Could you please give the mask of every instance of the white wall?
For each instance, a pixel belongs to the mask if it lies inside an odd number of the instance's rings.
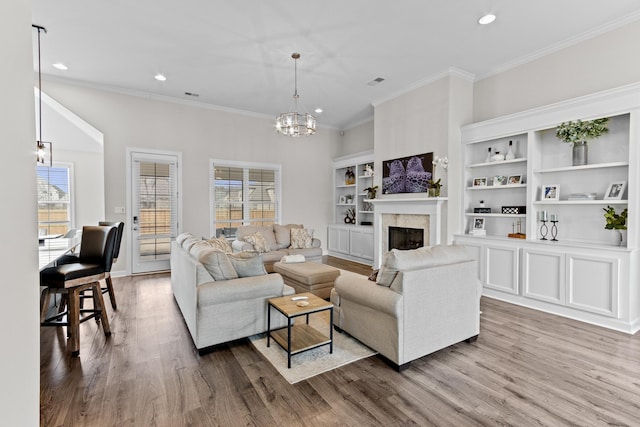
[[[640,54],[638,54],[638,44],[640,40],[640,21],[636,21],[618,29],[548,55],[536,60],[476,82],[474,88],[474,121],[476,122],[592,93],[640,81]]]
[[[340,157],[373,150],[374,146],[374,122],[373,119],[364,123],[363,123],[344,131],[337,156]]]
[[[4,426],[37,426],[39,422],[39,320],[37,220],[36,211],[35,144],[31,15],[31,1],[25,0],[0,2],[0,51],[5,65],[0,71],[0,139],[2,143],[3,167],[0,171],[0,178],[3,183],[3,207],[0,211],[0,222],[2,226],[2,243],[0,247],[0,269],[2,273],[2,292],[5,303],[0,311],[0,322],[3,326],[2,338],[4,345],[0,367],[1,386],[0,415]]]
[[[199,236],[210,235],[208,171],[209,158],[255,162],[278,163],[282,165],[283,202],[282,207],[282,223],[297,222],[314,229],[326,248],[326,225],[332,221],[331,205],[327,201],[332,199],[332,175],[331,163],[341,139],[337,131],[321,129],[312,137],[295,139],[275,134],[273,120],[174,103],[72,85],[57,81],[46,81],[47,93],[104,134],[105,178],[105,206],[107,220],[131,222],[129,215],[115,214],[114,207],[126,205],[125,147],[182,151],[183,205],[183,230],[190,231]],[[128,249],[123,245],[120,258],[126,259]],[[126,268],[118,265],[118,270]]]

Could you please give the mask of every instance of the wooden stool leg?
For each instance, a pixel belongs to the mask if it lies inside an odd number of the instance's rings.
[[[72,356],[79,356],[79,322],[80,318],[79,305],[79,288],[70,288],[68,296],[68,313],[67,318],[69,324],[68,328],[69,344]]]
[[[105,279],[110,299],[111,305],[113,310],[117,310],[117,306],[115,294],[113,287],[112,280],[110,275],[107,275]]]
[[[100,310],[100,314],[102,326],[105,336],[108,337],[112,334],[111,333],[108,318],[105,307],[104,300],[102,295],[100,283],[96,281],[93,285],[93,289],[94,301],[97,301],[98,306],[93,308]]]
[[[51,294],[49,288],[45,288],[41,296],[41,308],[40,321],[41,323],[45,321],[46,317],[49,307],[51,298]]]

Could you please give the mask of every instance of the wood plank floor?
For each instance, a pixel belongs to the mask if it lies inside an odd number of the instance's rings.
[[[375,355],[291,386],[245,339],[225,344],[205,356],[198,356],[172,295],[168,273],[113,279],[118,299],[118,312],[107,305],[113,335],[107,341],[94,321],[81,324],[81,357],[72,359],[67,353],[63,328],[41,328],[41,426],[313,426],[326,425],[359,426],[372,425],[471,426],[475,425],[554,426],[640,425],[640,334],[631,336],[483,297],[480,336],[475,344],[460,343],[413,362],[410,368],[398,374]],[[366,271],[365,267],[353,266],[354,270]]]

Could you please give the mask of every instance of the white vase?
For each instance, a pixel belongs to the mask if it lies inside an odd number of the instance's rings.
[[[627,230],[625,229],[619,229],[615,231],[617,231],[619,236],[619,246],[624,247],[628,246],[627,245]]]

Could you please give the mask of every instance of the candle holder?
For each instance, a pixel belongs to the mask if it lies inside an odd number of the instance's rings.
[[[542,236],[540,240],[548,240],[546,237],[548,233],[549,230],[547,224],[546,225],[547,220],[542,219],[541,222],[542,224],[540,228],[540,232],[541,236]]]
[[[557,233],[557,226],[558,220],[551,220],[552,224],[551,230],[551,234],[552,238],[551,241],[559,241],[556,239]]]

